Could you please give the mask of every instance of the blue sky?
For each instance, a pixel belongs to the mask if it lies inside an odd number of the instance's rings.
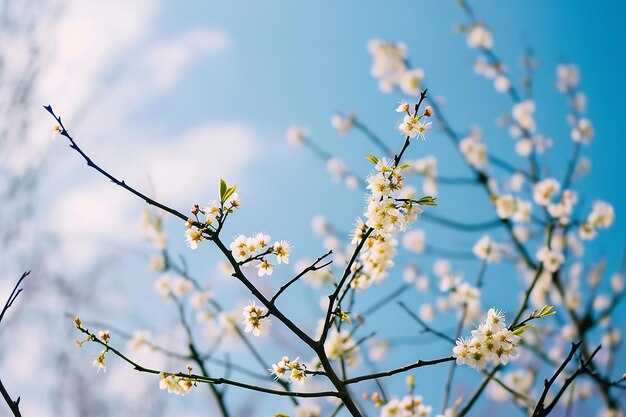
[[[467,22],[453,1],[381,2],[188,2],[184,5],[147,0],[132,6],[115,3],[97,10],[73,5],[63,23],[72,29],[58,34],[59,44],[77,42],[67,36],[84,31],[76,22],[93,18],[101,32],[89,37],[75,50],[94,51],[92,68],[79,53],[77,69],[60,64],[51,68],[45,84],[38,97],[70,121],[69,127],[102,165],[142,188],[153,185],[157,194],[183,211],[194,202],[204,203],[215,197],[219,177],[238,184],[245,205],[225,231],[232,234],[262,231],[294,243],[294,257],[312,259],[324,251],[309,227],[311,217],[323,213],[341,230],[348,230],[363,209],[363,194],[332,183],[323,164],[303,149],[288,148],[283,135],[291,124],[304,125],[315,140],[364,176],[370,168],[363,157],[374,148],[357,131],[341,138],[329,123],[332,113],[352,111],[396,150],[402,145],[394,109],[402,94],[382,94],[370,74],[371,59],[365,45],[372,38],[407,42],[411,64],[424,70],[433,97],[445,97],[445,114],[459,132],[480,125],[490,150],[519,165],[509,133],[494,122],[512,106],[508,97],[496,92],[489,81],[472,73],[476,52],[467,48],[464,37],[453,31],[454,24]],[[517,62],[528,44],[539,62],[534,82],[538,129],[556,142],[546,159],[560,178],[571,148],[565,98],[555,90],[556,64],[565,61],[578,64],[597,138],[583,152],[592,159],[592,172],[579,183],[587,208],[596,197],[611,201],[617,213],[615,225],[589,247],[587,261],[605,255],[611,272],[617,267],[624,243],[626,203],[621,162],[626,146],[621,139],[626,123],[619,112],[626,89],[621,77],[626,73],[625,28],[626,6],[623,2],[545,2],[536,0],[521,2],[474,2],[475,11],[495,34],[495,51],[507,62],[516,83],[522,73]],[[59,222],[79,198],[95,211],[59,228],[68,266],[77,263],[72,254],[91,254],[81,268],[87,268],[103,245],[118,267],[108,272],[104,287],[127,289],[130,300],[123,299],[118,310],[82,306],[85,312],[129,328],[148,324],[152,316],[171,324],[171,312],[163,308],[151,289],[153,277],[145,271],[146,258],[123,256],[122,243],[145,255],[150,252],[138,237],[118,235],[135,222],[143,205],[89,171],[63,146],[54,144],[45,149],[55,155],[45,163],[50,172],[40,198],[43,203],[54,194],[52,217]],[[441,188],[436,213],[467,222],[490,220],[494,216],[483,193],[473,188]],[[185,253],[196,274],[214,282],[234,305],[249,296],[231,283],[215,278],[216,249],[190,253],[183,248],[181,226],[170,219],[167,224],[175,250]],[[408,158],[437,155],[441,175],[469,175],[447,138],[436,130],[427,141],[411,146]],[[516,307],[515,281],[510,269],[498,267],[488,271],[484,306],[499,303],[508,311]],[[422,222],[430,242],[452,249],[467,249],[481,235],[453,233]],[[419,371],[417,389],[438,411],[441,385],[448,367]],[[322,293],[300,288],[286,307],[310,324]],[[418,334],[412,323],[392,304],[371,324],[384,327],[390,316],[398,326],[384,328],[382,335]],[[417,359],[442,356],[445,345],[428,343],[401,348],[389,367]],[[401,278],[399,268],[378,292],[364,295],[361,306],[372,304],[379,295],[396,287]],[[459,369],[458,380],[461,392],[469,392],[477,379],[468,369]],[[65,82],[88,93],[67,93],[58,77],[59,67],[76,77]],[[475,261],[458,263],[468,278],[476,274],[479,264]],[[414,292],[403,298],[413,306],[433,300]],[[277,412],[276,403],[266,402],[259,406],[259,417]],[[186,403],[166,397],[171,413]],[[282,355],[278,349],[267,348],[269,359]],[[49,128],[48,114],[41,113],[41,125]],[[392,384],[401,396],[402,376]],[[292,269],[277,272],[276,279],[286,278]],[[429,273],[433,257],[421,261]],[[101,376],[90,375],[89,383],[101,383]],[[90,355],[73,355],[89,365]],[[400,266],[411,259],[405,255],[396,262]],[[105,19],[108,12],[122,20]],[[61,55],[72,57],[72,46]],[[444,330],[453,324],[443,319]]]

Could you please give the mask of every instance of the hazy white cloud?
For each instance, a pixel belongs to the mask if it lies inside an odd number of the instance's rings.
[[[194,127],[174,138],[130,141],[124,145],[124,154],[112,154],[116,147],[98,157],[111,173],[147,194],[153,189],[158,199],[181,210],[185,210],[195,202],[206,203],[214,197],[209,190],[216,190],[220,177],[235,182],[242,174],[241,168],[253,158],[256,143],[252,129],[238,123],[209,123]],[[59,194],[52,204],[46,218],[54,233],[65,237],[60,244],[63,260],[77,267],[88,267],[98,256],[104,241],[110,249],[117,250],[140,244],[143,237],[136,229],[143,203],[134,196],[100,176],[86,183],[82,183]],[[77,169],[87,169],[82,163]]]
[[[184,68],[189,66],[192,61],[208,54],[215,54],[225,51],[230,45],[230,39],[223,31],[212,28],[198,28],[190,30],[176,38],[152,45],[142,55],[142,74],[151,78],[150,82],[159,88],[169,88],[177,82]]]

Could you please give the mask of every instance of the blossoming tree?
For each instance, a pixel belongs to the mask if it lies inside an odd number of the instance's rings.
[[[104,372],[110,360],[120,360],[155,381],[155,385],[172,394],[186,395],[206,384],[221,416],[232,416],[225,386],[252,391],[259,395],[289,397],[296,409],[276,408],[276,415],[319,416],[324,415],[438,416],[447,417],[470,415],[485,392],[497,401],[510,399],[523,415],[547,416],[562,405],[568,414],[577,403],[595,394],[603,404],[600,416],[624,416],[620,396],[625,378],[612,375],[621,338],[612,318],[624,290],[623,270],[609,277],[612,293],[600,294],[600,283],[605,278],[604,263],[589,267],[579,262],[583,245],[612,224],[615,215],[609,202],[595,201],[589,209],[581,205],[575,188],[577,179],[589,170],[589,160],[581,155],[594,136],[592,124],[584,115],[586,103],[577,67],[565,63],[557,68],[557,86],[570,105],[572,151],[564,178],[557,180],[543,164],[542,156],[552,142],[540,133],[534,118],[535,104],[529,94],[535,61],[529,53],[521,60],[528,75],[517,87],[494,49],[493,35],[464,1],[459,2],[469,21],[458,29],[478,54],[474,71],[492,80],[496,90],[511,97],[511,107],[501,122],[509,128],[519,160],[512,164],[490,152],[478,129],[461,135],[426,85],[424,71],[409,64],[407,44],[373,40],[367,45],[373,60],[371,72],[383,93],[401,92],[404,97],[395,110],[401,117],[398,146],[391,146],[354,115],[334,115],[330,122],[343,135],[357,130],[371,141],[372,151],[363,155],[372,165],[367,177],[348,167],[300,127],[292,126],[286,134],[291,145],[308,148],[326,163],[331,176],[366,194],[365,207],[349,236],[322,216],[312,220],[314,231],[325,238],[328,250],[313,261],[299,261],[290,280],[274,282],[274,270],[289,268],[296,251],[283,235],[279,241],[264,233],[245,233],[237,229],[237,212],[245,209],[236,186],[222,180],[208,205],[193,204],[187,213],[176,210],[131,186],[87,155],[51,106],[45,106],[57,123],[55,129],[87,164],[123,190],[147,202],[144,222],[157,250],[150,266],[160,274],[153,289],[176,306],[187,340],[181,344],[189,350],[185,355],[172,352],[156,343],[147,332],[139,330],[131,335],[75,318],[74,324],[83,337],[77,345],[99,346],[92,365]],[[378,363],[394,343],[374,339],[369,317],[410,290],[428,294],[433,301],[419,305],[398,303],[417,328],[439,340],[442,354],[430,358],[407,357],[403,366],[372,371],[362,363],[367,359]],[[215,247],[223,257],[222,270],[236,279],[249,293],[250,302],[234,316],[226,301],[172,256],[163,227],[167,215],[179,220],[190,251]],[[435,194],[448,184],[474,186],[493,205],[494,222],[471,223],[438,215]],[[478,276],[466,280],[451,263],[457,253],[428,245],[418,222],[430,222],[459,233],[483,231],[469,255],[480,265]],[[484,306],[480,299],[488,269],[498,262],[523,278],[517,310],[505,313],[500,305]],[[323,287],[327,293],[313,333],[305,330],[279,302],[295,284]],[[194,323],[214,322],[249,350],[257,365],[219,360],[219,340],[205,353],[196,340]],[[452,143],[465,161],[469,175],[461,178],[440,176],[436,156],[422,156],[419,145],[436,129]],[[448,377],[441,389],[441,407],[436,408],[417,391],[420,368],[438,369]],[[302,349],[268,360],[259,349],[256,337],[285,331]],[[189,362],[185,369],[152,369],[133,359],[132,350],[145,347]],[[433,265],[434,281],[411,264],[395,265],[400,250],[415,254],[427,252],[443,254]],[[482,378],[471,395],[460,396],[455,389],[456,368],[468,366]],[[359,304],[359,297],[392,279],[401,285],[367,310]],[[406,373],[406,392],[390,392],[385,385],[388,378]],[[436,315],[452,316],[457,326],[450,332],[431,323]],[[270,281],[275,289],[270,294],[260,283]],[[213,365],[223,368],[222,375],[213,370]],[[190,321],[190,308],[195,312],[195,322]],[[410,159],[408,149],[421,158]],[[232,239],[225,228],[236,232]],[[301,402],[305,397],[319,402]]]

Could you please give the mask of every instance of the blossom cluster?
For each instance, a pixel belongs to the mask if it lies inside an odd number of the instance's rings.
[[[183,396],[189,393],[192,387],[196,384],[190,379],[192,378],[173,375],[169,375],[162,372],[158,375],[160,376],[159,387],[163,390],[167,390],[168,393]],[[188,369],[192,369],[189,366]]]
[[[285,241],[277,241],[272,244],[269,235],[262,233],[258,233],[253,236],[238,235],[230,245],[230,249],[236,261],[242,263],[252,260],[255,260],[258,276],[270,276],[273,272],[273,264],[267,259],[267,255],[275,255],[277,264],[288,264],[291,251],[291,247],[289,243]]]
[[[288,381],[291,382],[295,381],[302,384],[306,381],[307,376],[306,369],[306,365],[299,361],[299,357],[291,361],[287,356],[283,356],[281,360],[276,364],[272,364],[272,369],[268,370],[274,375],[276,380],[280,379],[285,376],[289,373]]]
[[[489,236],[485,235],[475,244],[473,248],[473,252],[478,258],[483,260],[488,263],[499,262],[502,257],[502,246],[496,242]]]
[[[506,365],[511,358],[517,358],[519,355],[517,345],[521,338],[506,326],[504,313],[491,308],[488,312],[486,320],[479,325],[476,329],[471,332],[471,338],[467,339],[461,337],[456,341],[456,345],[453,349],[453,355],[456,359],[456,363],[460,365],[465,364],[477,370],[483,370],[490,363],[494,365]]]
[[[349,365],[353,365],[357,362],[359,355],[359,347],[351,332],[346,330],[338,331],[334,329],[329,332],[327,340],[325,344],[325,351],[329,359],[334,360],[342,359]]]
[[[429,417],[432,411],[432,406],[424,404],[423,397],[419,395],[407,395],[400,399],[390,399],[381,409],[380,417]]]
[[[187,245],[193,250],[197,249],[199,243],[205,239],[205,232],[219,230],[219,225],[216,229],[215,224],[222,224],[228,214],[241,207],[242,202],[235,190],[236,186],[228,187],[225,181],[221,179],[220,184],[220,201],[213,200],[206,206],[202,208],[197,204],[193,205],[190,211],[194,218],[188,218],[186,225],[187,229],[185,233],[186,241]]]
[[[371,75],[379,80],[379,87],[382,92],[390,92],[396,87],[401,89],[406,95],[416,96],[420,94],[421,85],[424,79],[424,72],[420,69],[412,69],[408,68],[406,58],[408,49],[405,43],[394,43],[388,42],[378,39],[374,39],[368,42],[367,48],[373,59],[373,64],[371,70]]]
[[[244,320],[242,323],[245,327],[244,331],[247,333],[252,333],[253,335],[258,337],[261,333],[265,331],[270,324],[271,326],[271,320],[267,317],[264,316],[264,309],[261,307],[256,305],[255,301],[250,301],[249,305],[243,308],[242,313]]]
[[[369,235],[359,258],[359,263],[352,266],[355,276],[351,286],[362,289],[369,287],[372,283],[382,281],[387,275],[387,269],[394,265],[393,258],[397,252],[397,240],[394,236],[401,231],[406,231],[409,225],[414,222],[423,211],[412,198],[404,198],[394,197],[403,187],[403,177],[401,173],[408,165],[397,167],[390,161],[384,158],[379,159],[371,155],[370,160],[375,163],[375,171],[367,179],[367,189],[371,191],[367,199],[367,207],[365,213],[366,221],[357,218],[357,224],[353,235],[352,244],[359,244],[369,229],[373,229]]]

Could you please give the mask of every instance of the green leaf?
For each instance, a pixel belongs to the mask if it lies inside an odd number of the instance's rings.
[[[556,313],[556,311],[554,311],[554,307],[550,305],[545,305],[541,310],[538,315],[538,317],[545,317],[553,315],[557,314]]]
[[[379,161],[379,159],[374,155],[370,153],[368,153],[368,158],[367,156],[366,160],[374,164],[377,164]]]
[[[221,202],[224,202],[225,200],[224,196],[227,191],[227,187],[228,189],[226,182],[222,179],[220,179],[220,196]]]
[[[411,165],[407,163],[403,164],[397,167],[398,170],[401,170],[411,167]]]
[[[420,198],[417,202],[417,204],[422,205],[434,206],[438,206],[438,205],[435,198],[431,196],[427,196]]]
[[[289,417],[289,415],[283,414],[276,414],[271,417]]]
[[[525,330],[529,328],[534,327],[533,324],[526,324],[514,330],[513,333],[514,335],[521,336]]]
[[[236,189],[237,186],[235,185],[231,187],[225,192],[225,193],[222,198],[222,202],[224,202],[233,194]]]

